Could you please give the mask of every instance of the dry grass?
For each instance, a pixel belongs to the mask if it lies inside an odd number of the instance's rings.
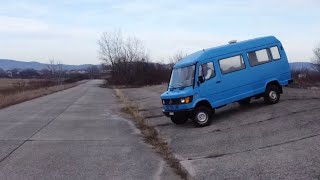
[[[27,83],[31,81],[43,81],[45,80],[35,79],[30,80],[32,79],[0,79],[0,90],[5,89],[12,88],[14,87],[16,83],[20,83],[22,82]]]
[[[149,125],[145,122],[144,117],[139,113],[138,108],[138,107],[128,100],[121,90],[117,89],[115,89],[116,96],[121,99],[125,106],[122,110],[122,111],[127,113],[133,116],[135,121],[134,121],[136,126],[141,132],[144,138],[145,142],[153,146],[157,151],[177,174],[183,179],[188,179],[189,176],[187,171],[183,168],[179,161],[174,155],[170,149],[167,142],[166,141],[158,132],[153,126]]]
[[[67,89],[71,88],[83,83],[88,82],[86,81],[79,81],[79,82],[63,85],[58,85],[45,88],[42,88],[33,90],[29,90],[16,93],[7,95],[0,94],[0,109],[12,105],[16,104],[29,100],[33,99],[50,94]]]

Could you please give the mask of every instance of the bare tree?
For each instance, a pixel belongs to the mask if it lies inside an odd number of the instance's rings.
[[[50,77],[49,78],[57,80],[58,84],[62,84],[63,76],[64,75],[63,64],[62,65],[61,61],[57,61],[53,59],[49,59],[49,63],[47,64],[47,68],[50,73]]]
[[[137,62],[147,58],[147,56],[143,45],[141,41],[135,37],[124,37],[120,31],[115,31],[113,32],[104,32],[101,37],[98,41],[100,59],[104,61],[106,64],[110,64],[112,68],[112,72],[111,76],[116,77],[117,75],[118,79],[127,83],[131,80],[134,72],[130,66],[133,62]]]
[[[318,72],[320,72],[320,43],[318,47],[317,47],[313,50],[315,57],[313,61],[315,70]]]
[[[0,69],[0,79],[2,77],[6,77],[7,76],[5,71],[1,68]]]
[[[49,63],[47,65],[47,69],[48,69],[50,73],[50,77],[48,78],[55,78],[56,70],[55,60],[53,59],[49,59]]]
[[[88,66],[87,70],[90,78],[93,79],[101,77],[100,76],[100,71],[98,67],[94,65],[93,65],[89,67]]]
[[[169,64],[172,66],[182,59],[187,56],[187,53],[184,52],[180,50],[178,51],[173,55],[169,58]]]
[[[55,65],[56,65],[56,77],[58,81],[58,84],[62,84],[64,72],[63,69],[63,63],[62,65],[61,61],[57,61]]]

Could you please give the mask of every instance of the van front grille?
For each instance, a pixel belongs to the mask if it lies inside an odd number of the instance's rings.
[[[166,99],[162,100],[164,101],[164,105],[174,105],[181,104],[180,98],[178,99]]]

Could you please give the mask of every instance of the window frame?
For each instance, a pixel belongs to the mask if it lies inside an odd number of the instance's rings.
[[[240,54],[231,56],[225,57],[227,58],[218,59],[218,63],[221,74],[224,75],[232,73],[243,70],[247,68],[245,60],[243,55],[242,53]],[[238,57],[236,56],[240,56],[243,62],[244,66],[243,68],[228,72],[224,72],[221,68],[221,66],[220,61],[235,57]]]
[[[210,77],[212,78],[206,79],[205,80],[205,81],[213,79],[215,76],[216,78],[216,73],[217,75],[215,65],[213,61],[209,61],[201,64],[199,64],[199,67],[198,72],[199,70],[198,77],[200,74],[200,67],[201,69],[202,77],[205,78],[204,75],[203,67],[201,66],[208,64],[208,63],[212,63],[213,67],[214,76]]]
[[[266,48],[263,48],[247,52],[246,51],[246,56],[247,56],[250,67],[253,67],[268,63],[272,62],[273,60],[273,58],[269,47],[264,47]],[[267,52],[268,57],[272,57],[271,58],[269,61],[265,61],[260,63],[255,64],[257,65],[252,65],[249,57],[249,53],[258,52],[256,51],[260,51],[262,50],[266,50]]]
[[[274,46],[273,46],[269,48],[272,59],[272,60],[277,61],[282,59],[282,58],[278,45],[276,45]],[[277,49],[279,54],[279,58],[278,59],[274,59],[273,54],[271,50],[271,48],[275,48],[276,47]]]

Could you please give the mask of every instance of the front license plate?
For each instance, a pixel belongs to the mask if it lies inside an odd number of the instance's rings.
[[[169,112],[169,115],[174,115],[174,112]]]

